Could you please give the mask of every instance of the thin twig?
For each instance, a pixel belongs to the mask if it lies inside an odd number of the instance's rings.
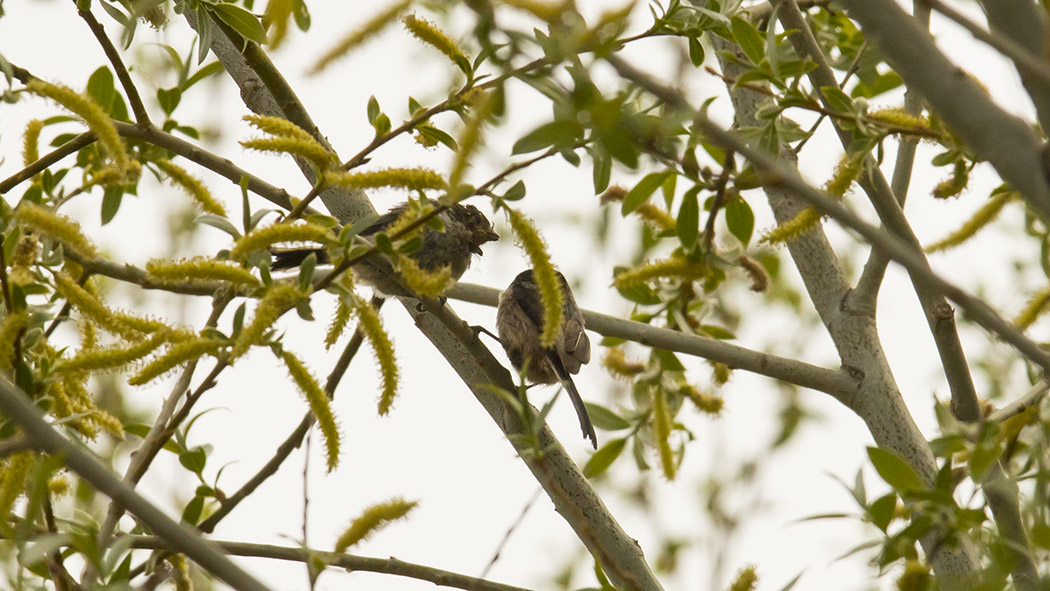
[[[0,195],[5,194],[21,183],[29,179],[69,155],[74,153],[96,141],[97,137],[93,132],[85,132],[62,144],[52,151],[26,166],[14,174],[0,182]]]
[[[126,93],[136,120],[139,125],[146,126],[150,125],[150,118],[142,100],[119,53],[106,34],[104,28],[97,20],[89,10],[78,9],[79,16],[84,19],[101,46],[114,69],[116,75]],[[80,3],[73,1],[79,8]]]

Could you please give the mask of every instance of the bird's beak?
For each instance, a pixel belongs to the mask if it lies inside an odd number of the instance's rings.
[[[496,232],[490,229],[486,229],[475,234],[475,238],[470,247],[471,252],[477,255],[482,255],[481,245],[490,241],[497,241],[500,237]]]

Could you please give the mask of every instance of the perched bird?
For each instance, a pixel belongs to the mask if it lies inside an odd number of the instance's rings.
[[[543,329],[544,308],[533,270],[529,269],[519,274],[500,295],[497,310],[497,328],[499,339],[515,369],[526,368],[525,379],[536,384],[563,384],[577,413],[584,436],[597,450],[597,437],[586,408],[570,375],[579,373],[582,365],[590,361],[590,342],[585,330],[584,319],[564,276],[557,272],[563,295],[563,321],[561,331],[553,347],[544,349],[539,340]]]
[[[425,226],[421,248],[410,255],[423,271],[435,272],[446,266],[450,268],[452,277],[457,280],[464,274],[471,262],[472,255],[482,255],[481,245],[500,237],[493,229],[492,223],[474,206],[456,203],[437,216],[444,222],[444,233]],[[323,264],[329,262],[325,249],[309,248],[274,251],[273,270],[292,268],[299,265],[311,254],[316,254],[318,263]],[[412,296],[397,286],[390,285],[376,267],[367,261],[354,265],[355,274],[362,280],[375,286],[388,295],[395,296]],[[387,228],[405,212],[410,205],[406,202],[396,206],[377,219],[375,223],[360,232],[360,236],[371,236]]]

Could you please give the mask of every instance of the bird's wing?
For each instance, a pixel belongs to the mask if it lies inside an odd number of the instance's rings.
[[[300,248],[296,249],[277,250],[272,251],[273,257],[273,261],[271,265],[271,270],[280,270],[292,268],[300,266],[307,257],[311,254],[316,254],[318,264],[326,264],[329,262],[327,253],[324,249],[316,248]]]

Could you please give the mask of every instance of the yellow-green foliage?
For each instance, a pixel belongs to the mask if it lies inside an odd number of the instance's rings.
[[[769,287],[771,279],[765,267],[758,261],[746,255],[740,255],[737,259],[737,263],[748,275],[752,282],[750,289],[755,292],[762,293],[766,291]]]
[[[647,202],[638,207],[633,213],[637,215],[657,229],[662,231],[665,230],[673,230],[677,227],[677,223],[674,217],[666,211],[655,205]]]
[[[821,218],[821,216],[817,210],[811,207],[807,207],[801,211],[792,219],[778,225],[765,234],[761,240],[762,243],[775,244],[784,243],[797,238],[818,226]]]
[[[867,113],[867,118],[888,123],[900,128],[909,128],[919,132],[929,132],[930,122],[928,118],[920,115],[910,113],[900,108],[887,108]]]
[[[75,308],[106,330],[127,339],[135,339],[143,334],[147,334],[170,329],[164,323],[146,318],[138,317],[127,313],[110,310],[104,303],[93,294],[79,285],[68,275],[60,272],[54,275],[56,290]]]
[[[143,358],[167,341],[165,331],[157,331],[150,337],[126,346],[120,345],[104,348],[95,348],[81,351],[74,357],[60,361],[56,367],[56,371],[64,373],[73,372],[88,372],[119,368]]]
[[[193,591],[193,584],[188,565],[184,554],[174,554],[167,557],[167,561],[172,565],[173,572],[172,577],[176,591]]]
[[[204,355],[217,355],[219,349],[229,343],[223,340],[200,337],[195,337],[172,344],[166,352],[147,364],[136,374],[129,379],[128,383],[134,386],[143,385],[179,366],[186,362],[195,361]]]
[[[713,382],[717,385],[723,385],[728,382],[731,376],[731,369],[723,363],[717,362],[712,362],[713,370],[713,376],[712,374]]]
[[[263,20],[269,27],[269,34],[267,42],[270,50],[275,50],[280,47],[287,35],[289,22],[292,18],[296,0],[269,0],[266,5]]]
[[[230,252],[230,259],[238,260],[253,252],[265,250],[275,244],[285,242],[315,242],[327,245],[336,243],[336,237],[328,227],[309,222],[301,222],[293,224],[279,223],[263,228],[256,229],[237,240]]]
[[[359,28],[349,33],[331,49],[321,56],[308,72],[310,74],[315,74],[326,68],[329,64],[376,35],[397,18],[400,13],[410,4],[412,0],[402,0],[374,16]]]
[[[83,255],[92,256],[97,255],[97,249],[83,233],[78,223],[68,217],[60,215],[46,208],[29,202],[24,201],[15,209],[15,218],[19,223],[53,239],[60,242],[66,247]]]
[[[62,375],[60,380],[52,383],[48,393],[54,402],[51,412],[56,418],[64,418],[76,415],[83,415],[70,421],[71,426],[87,438],[93,439],[97,436],[100,427],[119,439],[124,439],[124,429],[119,420],[97,406],[92,395],[86,386],[87,374],[83,372],[70,372]]]
[[[317,422],[325,442],[327,468],[329,473],[337,467],[339,460],[341,437],[336,419],[331,408],[329,397],[303,363],[289,351],[283,350],[282,359],[288,369],[289,373],[306,400]]]
[[[676,279],[693,280],[705,277],[709,272],[706,266],[700,262],[692,262],[678,256],[673,256],[667,259],[647,262],[634,268],[626,270],[616,275],[613,280],[613,286],[620,288],[636,286],[660,279]]]
[[[24,329],[28,326],[29,316],[25,310],[19,310],[8,315],[0,321],[0,370],[7,371],[11,369],[13,365],[15,352],[15,344]]]
[[[353,173],[341,171],[325,174],[325,184],[349,188],[364,189],[384,187],[401,188],[414,191],[419,191],[427,189],[443,189],[447,187],[444,178],[436,171],[419,167],[415,168],[390,168],[374,171]]]
[[[702,412],[713,415],[720,415],[724,405],[724,401],[722,398],[701,392],[695,387],[691,385],[687,385],[682,388],[681,392]]]
[[[898,579],[896,585],[898,591],[928,591],[932,586],[933,578],[928,567],[920,562],[915,560],[908,560],[905,564],[905,570]]]
[[[448,57],[454,64],[467,61],[466,56],[454,41],[450,38],[433,23],[412,14],[403,17],[402,21],[407,30],[414,36],[422,42],[433,47]]]
[[[32,119],[27,124],[23,142],[23,165],[27,166],[40,158],[39,153],[38,146],[40,134],[44,125],[44,121],[37,119]]]
[[[182,168],[165,159],[161,159],[153,163],[160,169],[167,174],[170,181],[177,186],[183,189],[196,201],[203,211],[221,216],[226,216],[226,212],[222,204],[213,197],[202,181],[192,175]]]
[[[943,181],[937,184],[931,192],[933,197],[943,199],[960,195],[968,185],[970,176],[969,169],[963,161],[958,161],[954,163],[952,175]]]
[[[670,438],[672,423],[667,401],[666,394],[662,388],[653,388],[651,405],[653,434],[659,454],[663,474],[669,480],[674,480],[677,468],[673,451],[670,444]]]
[[[429,271],[421,269],[415,259],[405,256],[399,256],[397,260],[397,269],[406,286],[419,295],[432,298],[442,296],[456,281],[452,276],[450,266],[445,266],[435,271]]]
[[[123,185],[138,179],[141,174],[141,163],[136,160],[130,160],[126,167],[120,167],[116,165],[110,165],[93,171],[89,177],[84,183],[84,189],[93,186],[110,186]]]
[[[296,283],[290,282],[274,283],[257,305],[252,321],[243,327],[236,339],[231,352],[231,361],[241,356],[252,346],[261,342],[266,332],[280,316],[298,304],[305,296]]]
[[[283,153],[303,158],[310,162],[319,170],[325,170],[338,163],[335,155],[322,145],[312,138],[306,139],[283,137],[271,137],[267,138],[255,138],[238,142],[245,148],[266,152]]]
[[[612,347],[607,350],[605,355],[602,360],[602,364],[612,376],[630,381],[636,376],[644,372],[647,368],[646,364],[638,362],[634,362],[628,361],[622,349],[618,347]]]
[[[533,276],[538,286],[544,308],[543,328],[540,339],[543,347],[552,347],[560,335],[563,321],[563,298],[561,285],[547,251],[547,247],[531,220],[516,210],[507,208],[508,219],[522,249],[529,258],[533,271]]]
[[[335,312],[326,334],[325,341],[326,350],[331,348],[339,339],[345,330],[350,320],[352,311],[350,306],[341,298],[339,298]]]
[[[381,416],[388,413],[396,397],[399,383],[399,370],[397,365],[392,342],[384,329],[378,313],[372,305],[363,299],[355,296],[354,301],[354,310],[359,320],[359,328],[367,340],[371,343],[376,360],[380,370],[383,387],[379,400],[378,411]]]
[[[738,572],[733,582],[729,588],[729,591],[753,591],[756,587],[758,580],[754,565],[747,565]]]
[[[846,155],[840,160],[835,169],[832,176],[825,185],[825,189],[829,194],[840,198],[844,196],[846,192],[859,175],[863,168],[862,164],[867,153],[865,152],[861,152],[850,155]]]
[[[310,133],[288,120],[280,117],[253,114],[244,116],[242,119],[259,130],[274,136],[307,141],[316,141]]]
[[[406,501],[400,498],[395,498],[383,503],[376,504],[369,507],[357,518],[352,522],[348,528],[339,538],[335,546],[335,552],[343,552],[368,537],[373,533],[392,522],[403,518],[414,508],[419,504],[415,501]]]
[[[131,161],[126,151],[123,143],[114,125],[103,109],[88,96],[78,93],[67,87],[48,83],[38,79],[33,79],[25,86],[28,92],[49,98],[80,117],[97,136],[99,143],[113,162],[116,168],[122,171],[128,171]]]
[[[26,481],[34,463],[34,453],[27,451],[12,454],[0,462],[0,518],[7,520],[16,500],[25,492]]]
[[[228,282],[238,285],[253,286],[259,285],[259,281],[249,270],[231,263],[202,257],[174,261],[168,260],[150,260],[145,267],[150,274],[160,279],[173,281],[186,280],[212,280]]]
[[[976,213],[959,228],[940,240],[929,245],[924,249],[929,253],[937,252],[960,245],[990,223],[995,220],[1006,204],[1018,198],[1018,193],[1014,191],[1004,191],[992,195],[989,201],[979,208]]]
[[[1022,310],[1014,320],[1013,323],[1022,331],[1030,327],[1046,310],[1050,301],[1050,286],[1046,286],[1041,289],[1032,295]]]

